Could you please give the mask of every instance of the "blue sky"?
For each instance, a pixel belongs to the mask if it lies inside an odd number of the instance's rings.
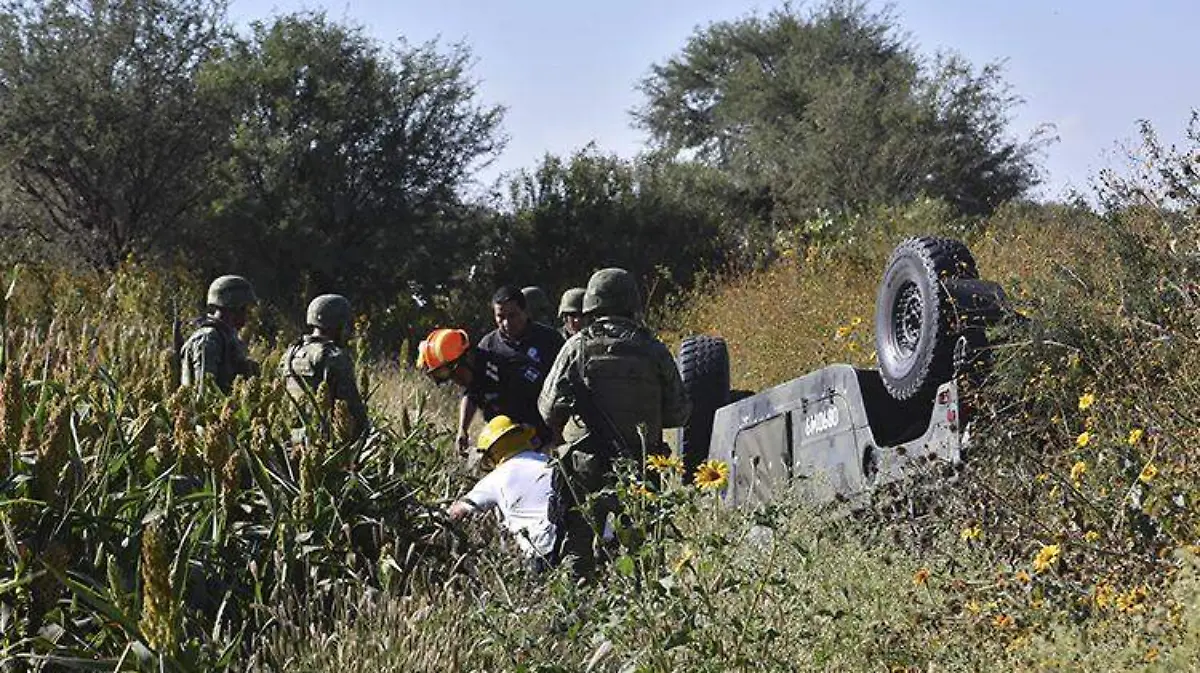
[[[487,183],[503,172],[533,165],[543,153],[567,154],[594,140],[600,149],[631,157],[646,143],[642,133],[631,127],[628,111],[642,102],[635,86],[653,64],[676,54],[697,26],[773,8],[780,3],[745,0],[606,0],[602,2],[532,0],[231,0],[231,14],[240,23],[304,9],[323,9],[330,18],[363,25],[372,36],[389,43],[402,36],[417,42],[434,39],[468,42],[477,60],[472,76],[480,81],[481,99],[508,107],[504,125],[510,141],[504,154],[479,177]],[[1194,46],[1200,36],[1200,2],[1184,0],[1095,1],[978,0],[900,0],[891,5],[901,25],[923,53],[952,49],[977,64],[1004,59],[1006,79],[1026,102],[1017,109],[1012,130],[1022,136],[1042,123],[1054,123],[1059,141],[1047,150],[1043,163],[1048,175],[1043,194],[1055,198],[1068,187],[1086,188],[1098,169],[1122,165],[1122,147],[1135,139],[1137,119],[1149,119],[1167,141],[1179,141],[1192,107],[1200,108],[1200,80],[1194,72]]]

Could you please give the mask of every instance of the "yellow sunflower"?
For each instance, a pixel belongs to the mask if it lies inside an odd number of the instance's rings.
[[[1061,554],[1061,550],[1058,544],[1043,546],[1034,559],[1033,564],[1035,571],[1040,573],[1053,567],[1059,559]]]
[[[1078,403],[1078,408],[1081,410],[1086,410],[1094,404],[1095,400],[1095,396],[1090,392],[1080,396]]]
[[[1071,478],[1074,483],[1078,487],[1083,477],[1087,471],[1087,464],[1083,461],[1077,461],[1073,466],[1071,470]]]
[[[630,494],[636,497],[648,500],[654,500],[658,496],[644,484],[634,484],[630,489]]]
[[[1144,483],[1149,483],[1158,475],[1158,469],[1153,462],[1148,462],[1144,467],[1139,475],[1138,479]]]
[[[696,486],[704,490],[719,490],[725,487],[728,482],[729,469],[728,465],[721,461],[713,460],[709,460],[700,464],[697,469],[693,479]]]
[[[672,455],[650,455],[647,460],[647,464],[650,469],[661,473],[676,472],[683,472],[683,462],[679,457]]]

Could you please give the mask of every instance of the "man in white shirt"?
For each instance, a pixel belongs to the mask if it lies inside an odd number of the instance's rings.
[[[504,527],[517,539],[518,544],[535,569],[542,570],[554,564],[557,529],[550,519],[553,469],[547,455],[536,450],[532,443],[536,431],[533,427],[513,422],[508,416],[498,415],[488,422],[477,441],[481,465],[494,467],[466,494],[449,507],[448,514],[452,520],[459,520],[469,515],[494,509],[498,510]]]

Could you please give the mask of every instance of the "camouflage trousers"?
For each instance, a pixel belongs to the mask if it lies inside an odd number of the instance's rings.
[[[618,514],[621,507],[615,493],[616,479],[612,469],[612,462],[608,457],[588,452],[585,447],[574,444],[562,447],[557,452],[556,469],[554,475],[554,499],[551,517],[557,528],[556,557],[578,577],[591,578],[595,573],[599,560],[605,556],[603,534],[609,516]]]

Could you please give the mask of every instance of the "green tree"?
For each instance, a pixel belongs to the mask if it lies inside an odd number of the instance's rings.
[[[735,227],[728,182],[720,172],[699,164],[669,162],[651,158],[628,160],[600,153],[590,146],[567,158],[547,155],[538,166],[511,177],[475,275],[495,283],[539,284],[554,293],[585,284],[591,271],[607,266],[623,266],[642,279],[648,302],[692,283],[697,272],[723,267],[733,255],[724,232]]]
[[[853,211],[868,205],[904,202],[921,195],[945,199],[966,214],[988,213],[1005,201],[1025,193],[1038,180],[1033,158],[1045,136],[1040,131],[1024,142],[1007,137],[1008,113],[1017,101],[1004,85],[998,64],[976,70],[956,56],[924,62],[901,35],[889,13],[870,13],[862,3],[833,1],[805,15],[788,4],[766,15],[713,24],[696,32],[680,53],[655,67],[640,85],[647,101],[633,116],[659,149],[671,156],[691,156],[728,172],[745,188],[769,192],[777,221],[791,222],[813,216],[818,210]]]
[[[330,22],[321,14],[281,16],[269,24],[254,24],[252,36],[222,65],[216,77],[244,103],[233,140],[233,156],[224,169],[225,195],[216,203],[214,229],[227,243],[216,266],[247,269],[268,296],[290,298],[299,293],[344,292],[363,308],[370,304],[412,306],[437,294],[475,252],[474,227],[459,194],[475,167],[490,160],[503,145],[501,107],[481,104],[468,74],[470,54],[462,45],[443,50],[435,43],[412,46],[402,42],[389,52],[358,29]]]
[[[192,222],[210,194],[209,168],[226,148],[231,116],[229,100],[205,85],[201,72],[221,54],[228,42],[223,3],[218,0],[13,0],[0,9],[0,165],[18,197],[36,211],[6,218],[8,227],[26,228],[50,244],[98,268],[112,268],[130,253],[156,250],[177,230]]]

